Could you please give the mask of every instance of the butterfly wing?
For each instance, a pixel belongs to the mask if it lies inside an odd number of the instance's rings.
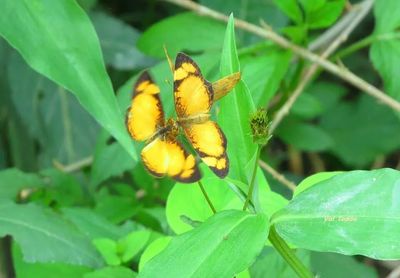
[[[197,123],[188,125],[184,127],[184,131],[186,136],[190,141],[195,150],[199,154],[203,161],[215,174],[221,178],[224,178],[228,174],[229,168],[229,160],[226,153],[226,138],[222,131],[216,123],[210,120],[203,123]]]
[[[151,142],[145,146],[141,153],[141,156],[145,166],[151,174],[157,177],[169,176],[179,182],[189,183],[198,181],[201,177],[197,164],[193,155],[188,153],[176,139],[167,135],[160,136],[156,138]]]
[[[201,115],[208,114],[211,108],[214,96],[213,89],[210,83],[204,79],[197,64],[189,57],[183,53],[179,53],[176,58],[174,76],[174,87],[175,105],[178,117],[181,121],[186,136],[196,151],[200,156],[205,164],[209,166],[212,171],[218,176],[222,178],[226,176],[229,169],[229,161],[226,152],[226,147],[227,143],[226,138],[219,126],[214,122],[210,120],[190,121],[190,119],[195,119]]]
[[[174,80],[174,90],[175,106],[178,118],[185,118],[194,115],[207,113],[210,111],[213,99],[213,91],[212,86],[208,81],[204,79],[197,64],[189,57],[182,53],[178,53],[175,63]]]
[[[165,125],[165,121],[164,114],[159,94],[161,89],[154,83],[147,71],[144,71],[138,79],[135,85],[131,105],[127,110],[126,119],[126,124],[129,132],[132,138],[138,141],[144,141],[150,139],[159,129]]]

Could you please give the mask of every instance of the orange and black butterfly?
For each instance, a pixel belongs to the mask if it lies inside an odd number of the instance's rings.
[[[227,141],[225,136],[217,123],[210,119],[210,111],[214,98],[214,94],[212,86],[208,81],[204,79],[198,66],[192,59],[183,53],[179,53],[176,58],[174,70],[174,98],[177,120],[170,119],[166,120],[159,95],[160,89],[153,81],[147,71],[143,72],[135,84],[131,105],[127,113],[126,122],[128,130],[132,138],[138,141],[145,141],[146,144],[141,153],[142,160],[149,172],[158,177],[169,176],[180,182],[194,182],[199,180],[201,176],[195,157],[185,150],[177,138],[180,129],[182,129],[186,137],[206,165],[219,177],[223,178],[227,175],[229,168],[229,162],[226,151]]]

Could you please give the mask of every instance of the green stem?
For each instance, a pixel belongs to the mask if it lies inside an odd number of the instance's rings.
[[[335,55],[333,56],[332,60],[340,59],[349,55],[363,48],[367,47],[373,43],[378,41],[391,40],[398,39],[400,38],[400,34],[399,32],[395,32],[393,33],[381,34],[368,36],[354,43],[340,51]]]
[[[200,180],[199,179],[198,183],[201,190],[207,202],[210,207],[210,208],[215,215],[216,211],[216,210],[211,201]]]
[[[302,262],[298,259],[293,251],[279,235],[275,230],[275,226],[271,226],[270,228],[270,232],[268,237],[270,241],[275,248],[296,273],[299,277],[304,278],[310,278],[314,277],[314,276],[310,270],[302,264]]]
[[[257,145],[257,150],[254,167],[251,180],[249,187],[249,191],[248,192],[247,197],[243,206],[243,211],[247,211],[246,210],[249,204],[252,199],[253,192],[255,183],[256,172],[257,172],[259,158],[261,150],[261,146],[259,145]]]

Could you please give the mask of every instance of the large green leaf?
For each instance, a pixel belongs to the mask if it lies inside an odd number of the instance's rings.
[[[103,262],[99,255],[95,250],[88,239],[80,233],[72,226],[58,215],[48,210],[33,204],[23,205],[18,205],[9,201],[3,200],[0,204],[0,236],[11,235],[21,248],[24,255],[24,260],[28,262],[60,262],[79,265],[84,265],[92,267],[97,267],[102,266]]]
[[[90,185],[91,189],[93,189],[102,182],[107,179],[113,176],[122,175],[126,171],[134,168],[136,163],[126,152],[118,142],[114,142],[108,145],[108,133],[102,133],[100,137],[98,138],[95,151],[92,168],[91,174]]]
[[[353,171],[337,175],[314,185],[295,197],[286,207],[275,214],[271,221],[281,236],[289,242],[301,248],[327,252],[336,252],[349,255],[360,254],[379,259],[400,259],[400,243],[398,239],[398,232],[400,228],[400,203],[399,199],[400,185],[400,172],[390,169],[381,169],[372,171]]]
[[[335,154],[344,162],[349,165],[361,167],[374,161],[377,156],[387,154],[399,148],[400,144],[399,136],[400,132],[400,119],[396,117],[395,113],[385,106],[377,104],[376,101],[368,96],[362,96],[355,104],[346,102],[341,102],[324,114],[321,119],[320,125],[330,136],[334,142],[330,149]]]
[[[219,101],[220,111],[218,115],[218,122],[226,136],[227,140],[227,150],[230,161],[229,177],[241,181],[248,185],[249,168],[249,162],[251,169],[254,165],[250,163],[253,158],[256,151],[256,145],[252,141],[250,125],[250,116],[255,109],[251,94],[243,81],[240,81],[236,86],[229,94]],[[232,14],[229,19],[226,31],[220,66],[221,75],[224,76],[240,71],[240,67],[236,47],[235,41],[234,20]]]
[[[171,191],[168,197],[166,209],[167,220],[169,225],[175,233],[180,234],[192,229],[194,227],[187,221],[184,220],[188,218],[193,222],[198,221],[202,222],[209,218],[213,214],[201,191],[200,187],[197,183],[189,184],[185,184],[177,183]],[[202,178],[202,183],[214,206],[217,211],[229,209],[239,209],[243,206],[243,202],[230,188],[227,183],[211,174],[210,174]]]
[[[210,18],[200,16],[190,12],[183,13],[167,18],[158,22],[145,31],[139,39],[137,45],[142,52],[154,57],[165,58],[163,47],[164,44],[170,53],[170,55],[175,55],[179,51],[183,51],[196,52],[208,50],[220,50],[221,48],[224,31],[224,25]]]
[[[104,57],[105,63],[113,66],[115,69],[126,70],[137,68],[141,68],[149,66],[150,59],[143,55],[135,46],[140,34],[137,30],[118,19],[102,12],[95,12],[90,14],[94,25],[94,26],[98,34]]]
[[[400,80],[396,77],[400,69],[400,40],[393,38],[391,39],[377,39],[372,45],[370,49],[370,57],[375,67],[383,78],[386,91],[392,96],[398,100],[400,100]],[[386,36],[390,38],[390,34],[396,32],[400,26],[400,2],[396,0],[377,0],[374,5],[375,27],[374,34],[377,38]]]
[[[290,52],[281,50],[274,47],[270,47],[265,50],[266,54],[260,55],[255,57],[252,55],[246,55],[240,56],[240,60],[242,67],[242,79],[248,86],[256,107],[265,107],[276,92],[288,68],[291,56]]]
[[[42,180],[35,174],[25,173],[17,169],[12,168],[0,171],[0,198],[4,199],[8,198],[9,199],[16,199],[18,194],[22,189],[27,188],[32,189],[40,187],[44,185]]]
[[[18,53],[14,52],[9,56],[8,75],[8,79],[12,95],[11,95],[16,111],[22,120],[25,127],[29,134],[38,141],[40,147],[39,160],[39,166],[42,168],[51,166],[53,161],[56,160],[64,164],[69,164],[88,156],[92,153],[95,140],[99,128],[97,124],[89,114],[83,109],[74,96],[70,94],[63,88],[55,84],[43,76],[32,70],[22,59]]]
[[[110,222],[106,219],[100,215],[89,209],[83,208],[64,208],[62,211],[65,217],[69,220],[84,234],[89,238],[92,239],[104,237],[110,238],[115,240],[119,238],[126,233],[119,227]]]
[[[299,194],[309,188],[320,182],[330,178],[338,174],[343,173],[340,171],[333,171],[331,172],[320,172],[310,176],[301,181],[297,186],[294,191],[293,196],[295,196]]]
[[[348,277],[378,278],[379,277],[374,268],[358,261],[354,257],[348,256],[332,253],[327,253],[311,252],[311,265],[314,273],[319,277],[327,278]]]
[[[279,137],[286,143],[292,145],[296,148],[300,150],[309,151],[321,151],[326,150],[333,145],[333,141],[329,134],[320,127],[307,123],[296,120],[294,117],[288,117],[282,122],[276,132]]]
[[[232,277],[236,274],[244,270],[254,261],[256,256],[261,250],[267,237],[268,229],[268,222],[265,216],[249,214],[245,212],[236,210],[229,210],[218,213],[200,226],[186,233],[172,239],[168,246],[159,254],[145,264],[143,269],[139,274],[140,277]]]
[[[95,271],[90,273],[87,273],[82,277],[87,278],[110,278],[108,277],[117,278],[133,278],[137,277],[137,273],[133,272],[130,268],[119,266],[115,267],[106,267]]]
[[[254,264],[251,265],[250,270],[251,278],[262,278],[269,277],[286,278],[290,278],[297,277],[294,271],[290,266],[274,248],[270,247],[264,247]],[[310,265],[310,251],[298,249],[296,255],[302,262],[306,266]],[[268,273],[268,276],[265,275]]]
[[[167,236],[163,237],[161,237],[157,239],[147,246],[140,258],[139,265],[139,271],[141,271],[146,263],[155,256],[159,254],[161,251],[165,249],[170,242],[172,238],[173,237]]]
[[[24,261],[23,256],[21,250],[17,244],[13,244],[12,249],[12,255],[13,265],[15,272],[16,277],[21,278],[53,277],[56,273],[56,277],[61,278],[82,277],[85,273],[90,272],[90,268],[83,266],[74,265],[59,263],[29,263]]]
[[[76,95],[81,104],[92,114],[97,121],[117,139],[132,156],[136,158],[131,141],[126,131],[123,121],[123,116],[118,107],[110,80],[105,69],[97,36],[87,16],[75,1],[63,0],[58,1],[46,0],[22,1],[4,0],[0,5],[3,15],[0,19],[0,33],[12,46],[18,50],[31,67]]]

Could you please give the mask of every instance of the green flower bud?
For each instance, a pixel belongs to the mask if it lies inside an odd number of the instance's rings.
[[[270,123],[268,120],[268,118],[266,110],[262,108],[259,108],[252,116],[251,114],[250,123],[254,143],[256,143],[260,145],[266,145],[271,136],[269,134],[269,127]]]

